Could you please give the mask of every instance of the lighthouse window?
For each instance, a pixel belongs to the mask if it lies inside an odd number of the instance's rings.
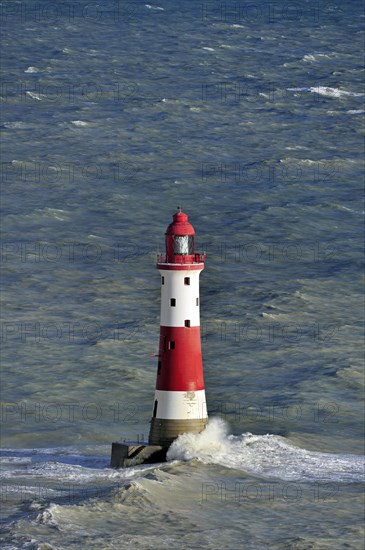
[[[196,306],[199,306],[199,297],[197,297],[196,300]]]
[[[161,284],[164,285],[165,279],[164,281],[164,276],[162,276],[161,279]]]
[[[190,327],[191,325],[190,324],[190,320],[185,320],[185,327]]]
[[[171,298],[170,301],[170,303],[171,307],[175,307],[176,305],[176,300],[175,298]]]
[[[175,349],[175,341],[169,341],[169,342],[168,346],[169,350]]]
[[[161,371],[161,361],[158,361],[158,367],[157,374],[159,375]]]
[[[158,402],[156,399],[154,403],[153,413],[153,417],[155,418],[157,413],[157,408]]]
[[[174,238],[173,246],[174,250],[174,254],[179,255],[190,255],[194,254],[194,237],[192,236],[179,236],[175,235]]]
[[[190,277],[185,277],[184,280],[184,284],[186,285],[190,285]]]

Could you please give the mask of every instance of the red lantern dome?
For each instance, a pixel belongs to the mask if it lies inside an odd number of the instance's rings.
[[[204,257],[200,254],[195,254],[195,246],[194,239],[195,231],[193,226],[189,223],[187,214],[183,212],[179,206],[179,211],[173,215],[173,222],[168,227],[165,234],[166,236],[166,255],[165,262],[171,264],[190,264],[204,261]],[[160,264],[162,259],[161,258],[159,262]]]

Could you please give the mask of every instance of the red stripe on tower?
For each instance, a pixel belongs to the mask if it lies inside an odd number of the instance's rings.
[[[188,216],[180,210],[173,215],[173,222],[168,227],[166,233],[166,254],[164,259],[161,255],[156,266],[161,275],[161,306],[160,339],[155,397],[149,439],[149,444],[167,446],[181,433],[202,431],[206,425],[208,420],[205,397],[200,332],[200,313],[199,276],[204,267],[205,256],[195,253],[194,242],[195,229],[188,221]]]

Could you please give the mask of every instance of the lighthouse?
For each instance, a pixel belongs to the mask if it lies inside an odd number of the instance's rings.
[[[181,433],[192,432],[197,433],[204,429],[208,421],[204,384],[200,329],[200,310],[199,277],[204,267],[205,255],[195,252],[195,231],[188,219],[188,215],[179,208],[173,216],[173,220],[167,228],[165,235],[165,254],[158,256],[156,266],[160,274],[161,300],[159,348],[157,356],[157,368],[156,385],[148,443],[133,442],[127,443],[112,443],[111,467],[122,467],[145,463],[159,462],[165,460],[168,447]]]
[[[187,432],[201,432],[208,422],[204,385],[200,330],[200,311],[199,276],[204,267],[205,256],[195,252],[194,240],[195,232],[193,226],[189,223],[187,214],[180,210],[173,215],[173,221],[168,227],[166,233],[166,252],[164,257],[160,255],[156,266],[160,273],[161,297],[160,335],[156,387],[149,439],[149,444],[156,445],[169,446],[179,434]]]

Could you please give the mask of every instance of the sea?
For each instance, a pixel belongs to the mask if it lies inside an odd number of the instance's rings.
[[[1,2],[2,38],[2,354],[1,548],[5,550],[126,549],[332,550],[364,548],[364,357],[363,353],[364,121],[364,13],[362,1],[319,0],[219,1],[164,0],[142,1],[5,0]],[[147,441],[154,397],[160,320],[160,282],[155,255],[164,251],[164,233],[179,205],[196,229],[196,250],[208,255],[200,280],[202,350],[209,425],[201,434],[182,434],[170,447],[167,462],[117,470],[110,467],[111,444],[115,441]]]

